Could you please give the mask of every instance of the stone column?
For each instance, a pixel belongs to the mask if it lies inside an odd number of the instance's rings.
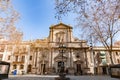
[[[72,52],[70,48],[70,67],[73,67],[72,62]]]
[[[74,71],[73,62],[72,55],[73,53],[70,47],[70,67],[68,69],[68,73],[70,74],[74,74]]]
[[[36,50],[34,53],[34,67],[36,67]]]
[[[51,49],[49,57],[50,60],[48,61],[50,62],[49,65],[49,69],[48,74],[52,74],[54,72],[53,69],[53,64],[52,66],[53,60],[52,62],[53,58],[53,49]]]
[[[26,46],[27,50],[27,54],[24,56],[26,56],[25,61],[26,62],[24,71],[25,71],[26,74],[27,72],[29,63],[30,53],[30,46],[28,45]]]
[[[85,50],[84,48],[85,56],[86,68],[88,68],[87,56],[86,48]]]
[[[36,57],[37,59],[37,54],[36,49],[33,54],[34,54],[33,67],[32,73],[34,73],[35,75],[36,71],[36,59],[37,61]]]
[[[37,55],[37,74],[40,74],[40,50],[38,48],[37,52],[38,50]]]
[[[51,50],[51,67],[53,67],[52,64],[53,52],[52,48]]]

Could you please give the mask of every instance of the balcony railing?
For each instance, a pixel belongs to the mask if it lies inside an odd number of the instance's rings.
[[[25,62],[23,61],[13,61],[13,64],[23,64]]]

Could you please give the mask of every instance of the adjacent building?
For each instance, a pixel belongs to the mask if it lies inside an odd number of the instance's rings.
[[[64,71],[68,74],[74,75],[91,74],[108,74],[109,72],[109,65],[111,65],[110,55],[109,54],[107,50],[103,47],[93,46],[91,50],[91,48],[88,44],[86,40],[81,40],[73,36],[72,28],[70,25],[62,24],[64,23],[60,23],[55,25],[50,26],[49,36],[46,38],[42,39],[38,39],[31,41],[23,41],[19,43],[16,44],[16,43],[2,40],[0,44],[0,60],[7,61],[11,63],[10,72],[11,75],[14,70],[17,70],[17,74],[58,74],[60,70],[61,66],[61,64],[64,64]],[[113,49],[112,53],[112,57],[114,64],[120,64],[120,46],[114,46]],[[61,51],[60,49],[61,43],[63,47],[64,45],[64,50]]]

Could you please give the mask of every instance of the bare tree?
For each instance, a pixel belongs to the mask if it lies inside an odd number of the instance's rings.
[[[18,15],[17,11],[15,11],[10,1],[11,0],[0,0],[0,34],[1,38],[8,39],[6,40],[17,42],[21,40],[22,40],[22,35],[23,35],[21,31],[18,31],[15,25],[16,22],[19,18],[19,13]]]
[[[111,62],[111,64],[114,64],[112,58],[112,50],[113,44],[115,37],[115,36],[120,30],[120,23],[119,25],[120,19],[120,0],[89,0],[91,1],[87,0],[55,0],[56,2],[56,8],[55,6],[56,11],[56,15],[58,19],[62,16],[68,13],[68,12],[72,12],[77,13],[78,17],[77,18],[77,26],[79,26],[81,30],[81,32],[85,33],[85,35],[90,36],[92,36],[93,41],[95,41],[95,43],[102,43],[102,44],[108,51],[110,56]]]

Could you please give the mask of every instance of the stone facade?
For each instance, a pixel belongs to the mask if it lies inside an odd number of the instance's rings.
[[[111,66],[110,56],[107,50],[103,47],[93,47],[92,50],[85,40],[79,40],[78,38],[74,38],[72,31],[72,27],[68,25],[61,23],[60,23],[56,25],[52,25],[50,28],[50,32],[48,37],[43,39],[39,39],[32,41],[20,42],[19,44],[11,43],[7,41],[6,42],[2,42],[0,46],[0,59],[4,61],[7,61],[11,63],[10,72],[11,75],[12,73],[12,71],[17,70],[17,74],[58,74],[60,70],[61,67],[60,66],[62,62],[64,65],[64,71],[68,74],[74,75],[91,74],[108,74],[109,70],[108,68],[110,64]],[[118,46],[114,46],[113,49],[112,57],[114,64],[120,64],[120,47]],[[65,46],[65,50],[61,53],[63,53],[63,56],[61,55],[60,48],[61,43]]]

